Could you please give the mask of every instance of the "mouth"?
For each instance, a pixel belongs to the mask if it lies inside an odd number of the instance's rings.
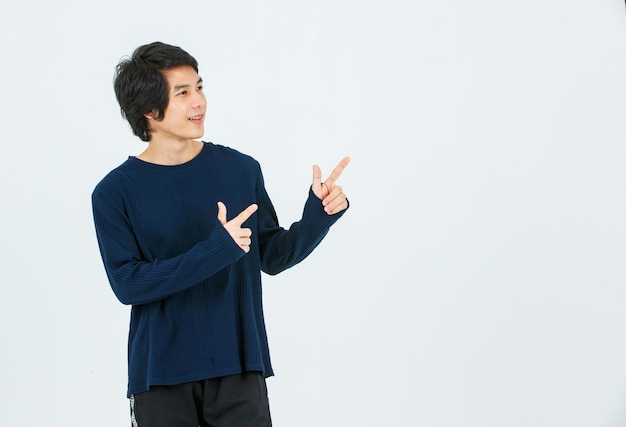
[[[197,115],[195,116],[189,117],[188,120],[192,122],[201,122],[203,118],[203,115]]]

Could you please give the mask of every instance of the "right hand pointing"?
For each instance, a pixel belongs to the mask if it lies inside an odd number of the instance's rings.
[[[241,228],[241,225],[259,208],[255,203],[249,206],[235,217],[229,221],[227,221],[227,210],[225,205],[221,201],[217,203],[218,207],[218,219],[234,240],[247,254],[250,249],[251,239],[250,237],[252,233],[249,228]]]

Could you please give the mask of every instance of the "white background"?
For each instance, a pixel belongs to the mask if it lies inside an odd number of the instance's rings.
[[[353,206],[309,259],[279,276],[264,277],[266,315],[276,376],[268,381],[275,426],[580,427],[626,427],[626,125],[626,11],[622,0],[447,0],[187,1],[12,1],[0,5],[1,250],[0,371],[0,426],[129,426],[126,386],[126,339],[129,309],[114,298],[101,265],[91,215],[90,192],[105,173],[145,147],[120,116],[111,85],[115,64],[139,45],[158,40],[183,47],[198,59],[209,103],[205,140],[231,146],[256,157],[262,164],[269,192],[284,226],[298,219],[310,184],[311,164],[317,161],[326,175],[345,154],[353,158],[341,181]]]

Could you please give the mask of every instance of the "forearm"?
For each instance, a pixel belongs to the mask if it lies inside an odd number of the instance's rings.
[[[266,230],[260,243],[262,270],[268,274],[276,274],[295,265],[305,259],[321,242],[328,232],[330,227],[344,214],[345,210],[331,216],[325,212],[320,199],[315,196],[311,190],[306,202],[301,220],[292,224],[287,231],[276,224],[274,228]]]
[[[101,249],[106,271],[112,288],[118,299],[125,304],[144,304],[165,298],[195,285],[236,261],[245,254],[234,242],[227,232],[220,227],[215,230],[208,239],[197,244],[187,252],[171,258],[162,260],[156,259],[151,261],[141,260],[139,256],[131,251],[104,242],[100,236]]]

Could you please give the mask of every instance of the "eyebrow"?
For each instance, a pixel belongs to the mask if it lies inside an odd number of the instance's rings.
[[[173,87],[173,91],[177,91],[184,88],[191,86],[192,85],[187,84],[183,84],[181,85],[177,85]],[[202,82],[203,81],[202,78],[199,78],[196,84],[198,84]]]

